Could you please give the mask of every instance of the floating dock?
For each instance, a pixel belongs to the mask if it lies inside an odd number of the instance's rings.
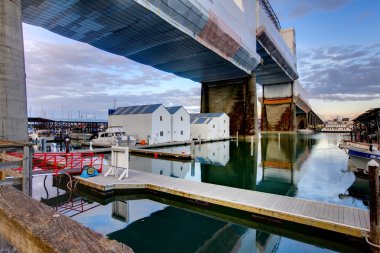
[[[132,148],[129,149],[130,154],[137,155],[153,157],[158,158],[162,158],[178,160],[191,160],[192,158],[193,157],[189,154],[174,153],[170,152],[166,152],[158,150],[137,149]]]
[[[85,179],[80,177],[76,177],[80,184],[105,192],[114,190],[133,189],[147,189],[195,200],[214,204],[273,218],[292,222],[339,233],[361,238],[368,236],[370,230],[369,211],[361,209],[331,204],[260,192],[198,182],[182,179],[167,177],[138,171],[130,170],[128,179],[118,180],[114,177],[109,176],[105,177],[102,175],[95,177]]]

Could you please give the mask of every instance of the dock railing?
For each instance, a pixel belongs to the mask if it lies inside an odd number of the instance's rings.
[[[24,193],[30,196],[32,195],[32,164],[33,150],[30,143],[26,142],[17,142],[6,140],[0,140],[0,185],[17,184],[21,183],[20,181],[22,180],[22,189]],[[6,178],[5,171],[17,167],[22,168],[22,178]],[[5,152],[18,152],[22,155],[19,157],[8,156]]]
[[[111,160],[110,167],[106,173],[103,175],[106,177],[110,175],[112,175],[121,180],[124,178],[128,178],[129,176],[129,148],[127,147],[113,146],[111,150]],[[119,169],[123,170],[119,177]]]

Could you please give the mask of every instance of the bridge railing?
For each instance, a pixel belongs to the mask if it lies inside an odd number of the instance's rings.
[[[264,27],[267,34],[271,39],[283,56],[294,70],[296,70],[296,57],[288,46],[280,33],[280,32],[276,27],[264,8],[261,4],[258,4],[257,13],[258,20],[257,23],[257,29],[260,29],[260,27]]]
[[[307,91],[305,89],[300,83],[298,80],[296,80],[293,85],[293,93],[295,96],[299,96],[305,103],[309,104],[309,95]]]

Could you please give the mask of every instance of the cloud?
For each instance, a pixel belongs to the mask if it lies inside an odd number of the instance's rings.
[[[352,1],[353,0],[312,0],[314,1],[306,0],[270,0],[275,10],[282,10],[279,14],[280,17],[285,16],[290,16],[296,18],[304,16],[311,12],[316,11],[329,11],[338,9]]]
[[[309,49],[299,54],[299,67],[300,79],[302,84],[308,92],[311,98],[328,101],[361,100],[372,100],[380,97],[380,60],[378,56],[380,49],[377,44],[366,46],[353,46],[329,47]]]
[[[62,43],[48,43],[28,37],[25,41],[25,51],[28,103],[29,113],[36,116],[57,117],[77,117],[80,110],[83,115],[95,115],[99,118],[107,118],[107,109],[113,107],[113,101],[116,100],[118,106],[123,106],[141,104],[161,103],[168,105],[198,106],[200,99],[200,85],[184,79],[129,60],[123,57],[107,53],[82,43],[64,39]]]

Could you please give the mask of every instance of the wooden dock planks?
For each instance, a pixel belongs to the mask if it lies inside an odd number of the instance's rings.
[[[116,178],[99,176],[91,178],[85,179],[78,177],[79,183],[104,191],[116,189],[122,189],[145,188],[175,195],[237,209],[275,218],[293,222],[358,237],[363,237],[369,235],[369,212],[361,209],[289,197],[216,185],[157,175],[154,174],[130,170],[129,174],[130,178],[119,181]]]
[[[0,187],[0,234],[16,248],[20,252],[96,252],[133,252],[130,248],[123,244],[106,238],[105,236],[91,230],[66,216],[60,214],[44,204],[25,195],[21,192],[10,186]]]

